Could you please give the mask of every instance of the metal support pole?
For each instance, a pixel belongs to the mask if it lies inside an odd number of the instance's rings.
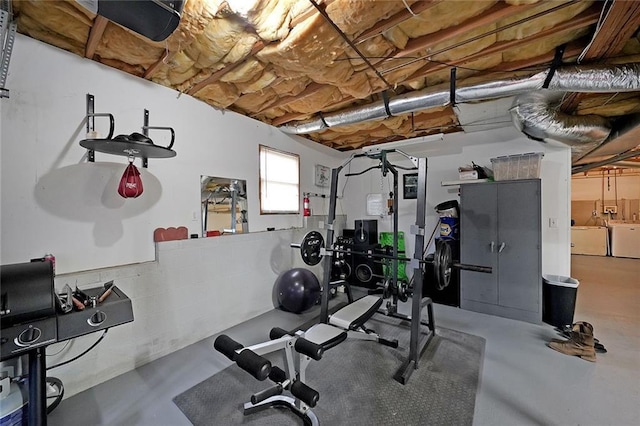
[[[339,174],[343,166],[332,169],[330,197],[325,244],[327,247],[331,247],[333,243],[334,231],[334,225],[336,212],[337,196]],[[332,261],[333,259],[333,252],[328,255],[324,255],[323,260],[324,271],[323,278],[323,289],[321,299],[321,303],[320,322],[324,323],[328,323],[328,311],[330,287]]]
[[[396,259],[392,260],[393,272],[393,282],[394,288],[398,289],[398,262],[397,258],[399,257],[398,247],[399,243],[398,230],[399,227],[398,222],[398,200],[397,196],[398,192],[398,171],[393,167],[389,167],[393,175],[393,194],[394,192],[393,206],[393,255]]]
[[[414,285],[412,301],[412,318],[411,325],[410,354],[409,358],[414,364],[414,369],[418,367],[418,362],[420,354],[418,346],[419,342],[421,311],[422,294],[423,290],[423,268],[419,263],[418,268],[414,269]],[[424,248],[424,234],[425,224],[426,202],[427,158],[420,158],[418,165],[417,209],[416,216],[416,226],[419,231],[415,237],[414,259],[421,261]]]
[[[419,158],[418,163],[418,176],[416,220],[415,225],[416,229],[414,254],[413,258],[417,266],[414,270],[413,278],[414,282],[412,300],[411,323],[411,331],[409,349],[409,355],[394,376],[394,379],[403,384],[407,383],[413,371],[418,368],[419,359],[423,352],[435,333],[435,327],[431,300],[427,297],[423,302],[423,279],[424,281],[422,262],[422,256],[424,248],[426,201],[427,165],[427,158]],[[421,317],[421,311],[424,306],[428,306],[429,326],[430,331],[422,347],[420,344],[420,328],[422,324]]]

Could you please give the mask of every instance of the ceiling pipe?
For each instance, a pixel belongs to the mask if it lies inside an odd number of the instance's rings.
[[[578,166],[572,168],[572,174],[582,173],[595,168],[609,165],[632,158],[640,155],[640,150],[632,150],[627,152],[617,155],[605,160],[600,161]]]
[[[618,162],[611,163],[610,166],[621,168],[640,168],[640,162],[632,161],[616,161]]]
[[[529,77],[495,81],[456,89],[454,102],[458,103],[487,100],[524,94],[542,90],[549,73],[553,73],[546,89],[550,92],[587,92],[610,93],[634,91],[640,90],[640,63],[605,66],[585,66],[581,65],[562,67],[553,71],[545,71]],[[308,134],[322,131],[328,128],[361,123],[448,105],[452,102],[449,90],[426,89],[421,91],[413,92],[368,104],[354,107],[324,115],[316,119],[290,123],[278,127],[281,131],[291,134]],[[539,119],[535,126],[531,123],[522,124],[522,128],[527,128],[537,138],[551,138],[561,131],[561,126],[569,126],[569,131],[564,130],[563,142],[571,144],[599,143],[607,137],[609,131],[601,118],[594,119],[591,115],[586,118],[564,116],[547,110],[547,116],[555,121],[554,126],[559,130],[555,133],[547,135],[536,130],[548,124]],[[520,103],[518,110],[523,118],[514,117],[515,122],[521,121],[526,122],[524,105]],[[535,113],[540,115],[539,105]],[[589,135],[595,139],[589,140]]]

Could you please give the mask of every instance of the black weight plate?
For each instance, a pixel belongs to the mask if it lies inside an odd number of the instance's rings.
[[[311,266],[317,265],[322,259],[321,249],[324,248],[324,239],[321,233],[317,231],[311,231],[305,235],[300,246],[301,256],[304,263]]]
[[[434,258],[434,269],[436,281],[435,285],[438,290],[444,290],[450,283],[452,267],[452,252],[451,247],[447,242],[443,241],[437,246]]]

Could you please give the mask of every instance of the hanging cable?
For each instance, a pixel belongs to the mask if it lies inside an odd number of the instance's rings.
[[[605,0],[597,23],[596,28],[590,42],[587,45],[577,58],[576,63],[580,64],[586,55],[600,31],[603,23],[607,18],[611,9],[612,0]]]
[[[418,14],[414,13],[411,8],[406,1],[407,0],[402,0],[405,7],[413,17],[418,16]]]
[[[58,355],[64,351],[68,346],[71,341],[72,340],[67,340],[61,349],[56,352],[57,353],[51,354],[47,354],[45,355],[49,357]]]
[[[382,74],[355,45],[339,27],[335,23],[330,17],[325,10],[324,5],[320,5],[314,0],[309,0],[316,9],[323,17],[335,30],[340,36],[356,53],[386,86],[387,88],[395,93],[395,90],[390,83],[386,80]]]
[[[105,329],[104,331],[97,341],[93,343],[90,347],[80,354],[69,360],[47,367],[47,371],[67,364],[72,362],[80,358],[85,355],[99,344],[103,339],[106,335],[109,329]]]

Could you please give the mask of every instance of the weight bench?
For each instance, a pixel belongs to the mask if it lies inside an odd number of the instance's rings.
[[[251,396],[250,401],[244,404],[243,409],[246,415],[268,408],[287,408],[302,419],[305,425],[318,425],[318,419],[311,410],[319,400],[319,393],[306,384],[306,370],[312,359],[317,361],[321,359],[325,351],[330,349],[343,342],[347,337],[375,341],[388,346],[398,347],[397,340],[390,341],[379,337],[376,333],[368,329],[364,325],[378,309],[382,302],[382,298],[369,295],[345,306],[329,317],[329,324],[322,323],[316,324],[305,331],[297,331],[291,334],[280,328],[274,328],[269,332],[270,341],[246,347],[225,335],[218,336],[214,343],[214,348],[223,354],[259,381],[263,381],[268,378],[276,384]],[[283,350],[284,370],[274,365],[261,355]],[[285,390],[289,391],[293,397],[281,395]]]

